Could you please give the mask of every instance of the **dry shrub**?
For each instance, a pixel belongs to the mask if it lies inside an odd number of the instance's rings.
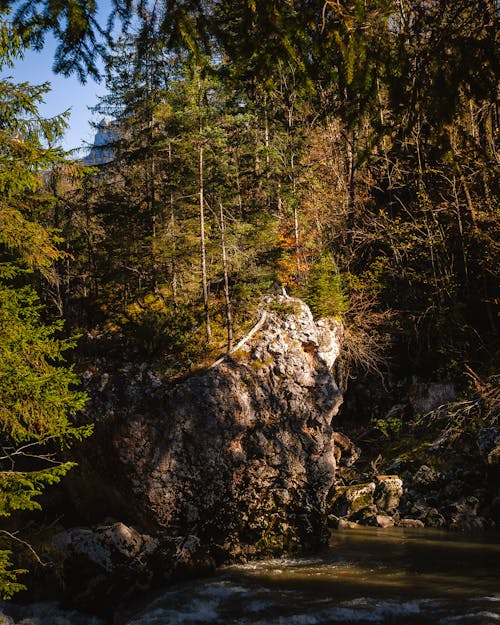
[[[359,375],[373,374],[377,376],[383,381],[389,367],[388,348],[390,344],[390,339],[386,329],[388,323],[393,315],[392,311],[383,311],[377,310],[377,301],[373,295],[365,291],[358,291],[351,294],[349,308],[343,319],[344,330],[341,342],[341,348],[335,371],[338,385],[342,392],[346,391],[349,380],[355,378]]]

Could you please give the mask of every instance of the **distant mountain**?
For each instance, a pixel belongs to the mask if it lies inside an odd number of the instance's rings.
[[[102,165],[111,162],[114,158],[114,153],[113,144],[118,140],[118,134],[115,122],[109,118],[105,117],[97,124],[97,131],[95,135],[94,142],[88,154],[80,160],[81,165],[90,166]]]

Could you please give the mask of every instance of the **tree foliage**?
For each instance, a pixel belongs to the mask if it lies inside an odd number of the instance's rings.
[[[392,337],[395,361],[402,370],[446,375],[470,361],[493,361],[496,330],[495,302],[498,225],[498,157],[497,153],[498,17],[495,2],[464,0],[454,4],[420,0],[398,3],[391,0],[263,3],[222,1],[142,4],[136,15],[136,31],[119,42],[107,62],[108,93],[99,109],[113,117],[121,139],[115,143],[115,161],[85,182],[83,193],[77,192],[65,226],[76,263],[67,270],[68,298],[89,297],[114,323],[145,336],[182,318],[174,343],[154,341],[165,355],[182,334],[191,336],[183,345],[200,346],[208,309],[214,335],[211,349],[221,349],[228,295],[240,330],[251,321],[256,297],[276,282],[317,299],[324,313],[330,292],[338,302],[333,308],[355,322],[364,338],[373,324]],[[324,259],[335,259],[336,273],[329,275]],[[192,363],[198,360],[196,349],[180,361]],[[200,206],[203,210],[203,234],[200,230]],[[201,263],[200,240],[206,257]],[[148,328],[139,330],[141,317]]]
[[[44,210],[52,201],[43,188],[42,174],[50,167],[57,167],[63,160],[63,152],[46,146],[60,135],[65,123],[64,117],[46,120],[39,117],[37,107],[48,86],[35,87],[25,84],[18,85],[6,78],[0,79],[0,140],[2,147],[0,162],[0,468],[0,516],[7,517],[19,510],[35,510],[40,508],[37,498],[47,486],[58,482],[73,464],[57,460],[57,450],[90,434],[90,428],[74,426],[70,417],[85,404],[85,395],[73,389],[79,380],[72,370],[61,365],[63,351],[75,345],[75,341],[56,338],[64,322],[46,323],[42,316],[43,309],[31,283],[38,273],[53,280],[53,263],[61,254],[57,247],[58,237],[40,221]],[[16,579],[20,571],[12,568],[9,556],[8,542],[16,541],[16,535],[1,529],[2,549],[0,553],[0,595],[9,598],[23,586]],[[7,22],[0,22],[1,43],[0,54],[0,71],[21,51],[19,39]]]

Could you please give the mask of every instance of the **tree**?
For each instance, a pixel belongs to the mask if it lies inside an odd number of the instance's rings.
[[[123,54],[124,84],[110,83],[126,138],[121,160],[117,159],[116,178],[124,183],[107,192],[96,182],[88,231],[102,233],[88,246],[97,285],[106,296],[117,291],[125,308],[147,298],[172,300],[174,311],[190,308],[192,328],[210,325],[215,347],[229,299],[234,332],[261,290],[278,278],[293,290],[309,284],[321,258],[332,257],[353,296],[376,292],[377,314],[395,309],[391,330],[400,346],[400,361],[424,371],[469,357],[475,350],[473,342],[486,348],[496,330],[495,301],[498,218],[498,7],[493,0],[458,0],[454,3],[431,0],[291,0],[283,3],[260,0],[168,0],[154,1],[112,0],[114,15],[139,31],[130,39],[135,55],[132,63]],[[103,32],[95,25],[95,3],[75,0],[2,0],[0,7],[10,7],[27,37],[37,38],[50,29],[63,41],[87,41]],[[60,71],[89,64],[83,52],[79,58],[62,45]],[[216,243],[218,222],[224,230],[223,251]],[[110,255],[114,271],[105,270]],[[470,340],[475,332],[485,340]]]
[[[34,87],[27,84],[16,85],[10,79],[1,79],[0,84],[0,143],[3,147],[0,168],[0,516],[7,517],[19,510],[34,510],[40,508],[37,498],[47,486],[58,482],[74,464],[58,460],[57,450],[90,434],[90,427],[73,425],[71,417],[84,406],[85,395],[73,389],[79,380],[71,369],[61,365],[63,351],[74,346],[75,341],[56,338],[62,329],[62,322],[44,323],[42,316],[42,306],[29,280],[38,273],[49,279],[53,278],[52,265],[60,256],[57,235],[39,223],[38,217],[51,200],[43,190],[43,173],[65,161],[62,151],[44,146],[60,136],[65,123],[63,116],[48,121],[39,117],[37,107],[48,86]],[[0,552],[0,595],[7,598],[23,587],[16,579],[21,571],[13,569],[9,557],[8,543],[19,541],[18,533],[0,529],[2,548]],[[8,23],[0,20],[0,70],[7,66],[21,50],[21,42]]]

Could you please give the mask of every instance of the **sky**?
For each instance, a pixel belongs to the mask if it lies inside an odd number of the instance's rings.
[[[71,113],[68,128],[61,146],[68,150],[80,147],[93,142],[95,132],[89,122],[101,120],[102,115],[92,114],[89,108],[97,104],[98,96],[106,93],[104,82],[98,83],[89,78],[86,84],[82,85],[76,76],[66,77],[54,74],[51,68],[57,43],[51,35],[47,35],[45,45],[42,51],[26,50],[23,60],[18,60],[13,68],[7,68],[4,73],[13,77],[16,82],[29,82],[35,85],[50,81],[52,88],[51,92],[45,95],[44,102],[39,109],[41,114],[45,117],[51,117],[70,109]],[[99,4],[105,23],[106,17],[105,11],[109,6],[109,0],[102,0]]]

